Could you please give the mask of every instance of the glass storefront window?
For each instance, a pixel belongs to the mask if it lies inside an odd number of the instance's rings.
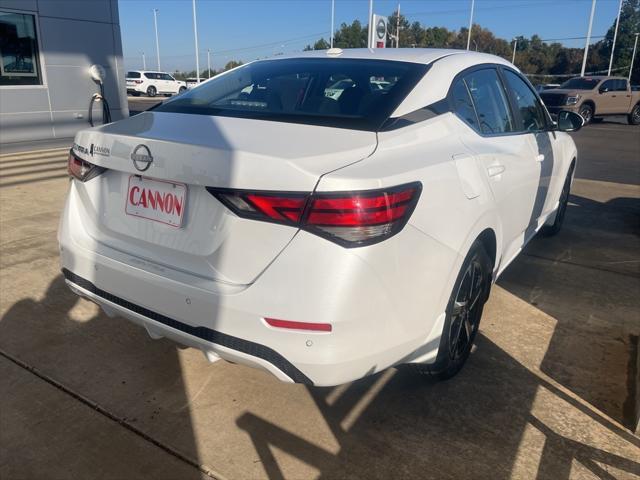
[[[35,23],[35,19],[33,15],[0,11],[0,86],[9,85],[38,85],[42,84],[38,52]]]

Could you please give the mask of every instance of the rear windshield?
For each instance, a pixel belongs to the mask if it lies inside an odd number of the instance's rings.
[[[139,72],[131,71],[129,72],[127,72],[126,78],[131,78],[136,79],[141,77],[141,75]]]
[[[155,112],[167,112],[236,117],[309,124],[368,130],[377,130],[395,109],[426,71],[428,66],[422,64],[377,60],[312,58],[257,61],[212,79],[198,87],[157,107]]]
[[[566,89],[583,90],[590,90],[594,89],[600,80],[591,78],[573,78],[562,84],[560,88]]]

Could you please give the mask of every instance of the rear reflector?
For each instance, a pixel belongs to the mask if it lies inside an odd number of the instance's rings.
[[[332,330],[332,325],[325,323],[313,323],[292,321],[273,319],[269,318],[265,318],[265,320],[270,326],[278,328],[291,329],[312,331],[331,332]]]
[[[95,165],[80,158],[75,155],[71,149],[68,158],[68,174],[82,182],[85,182],[97,176],[106,171],[106,168]]]
[[[295,226],[330,240],[348,248],[369,245],[382,241],[401,231],[416,206],[421,190],[421,184],[417,182],[384,189],[352,192],[318,193],[255,192],[240,190],[219,189],[207,187],[208,191],[240,217]]]

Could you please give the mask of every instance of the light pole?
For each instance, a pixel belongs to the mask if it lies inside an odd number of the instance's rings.
[[[157,17],[158,9],[153,9],[154,16],[154,20],[155,34],[156,41],[157,61],[157,66],[159,72],[161,69],[160,61],[159,42],[158,32],[157,21]]]
[[[592,0],[592,4],[591,9],[589,24],[586,40],[584,53],[581,71],[581,76],[585,76],[585,72],[588,54],[590,40],[591,36],[594,14],[595,10],[596,0]]]
[[[373,20],[373,0],[369,0],[369,8],[368,35],[368,48],[373,48],[373,24],[372,26]]]
[[[466,51],[470,49],[471,35],[472,26],[473,22],[474,8],[475,0],[471,0],[471,6],[469,24],[467,43]]]
[[[208,78],[211,78],[211,72],[210,55],[210,49],[207,49],[207,58],[208,74]]]
[[[397,15],[396,24],[396,48],[399,48],[399,40],[400,20],[400,3],[398,3]]]
[[[196,1],[192,0],[193,14],[194,36],[195,44],[196,66],[196,70],[197,84],[201,83],[200,82],[199,56],[198,41],[197,26],[196,5]]]
[[[335,0],[331,0],[331,20],[330,41],[330,48],[333,48],[334,42],[334,22],[335,4]]]
[[[513,53],[512,58],[512,64],[516,65],[515,64],[515,58],[517,47],[517,38],[515,38],[514,41]]]
[[[632,56],[631,63],[629,71],[628,80],[630,83],[631,79],[633,66],[635,58],[636,51],[638,42],[638,36],[640,35],[639,33],[635,33],[635,38],[633,51]]]
[[[623,0],[620,0],[619,5],[618,13],[615,27],[613,40],[608,71],[608,76],[612,75],[611,74],[613,60],[615,47],[616,43],[618,29],[620,18],[621,13],[622,3]]]
[[[146,62],[145,53],[143,52],[141,52],[142,57],[143,69],[144,70],[146,71]]]

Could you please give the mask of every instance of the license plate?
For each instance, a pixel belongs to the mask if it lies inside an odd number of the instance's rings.
[[[179,183],[151,179],[132,175],[129,179],[125,210],[126,214],[161,223],[177,228],[181,227],[186,205],[186,185]]]

